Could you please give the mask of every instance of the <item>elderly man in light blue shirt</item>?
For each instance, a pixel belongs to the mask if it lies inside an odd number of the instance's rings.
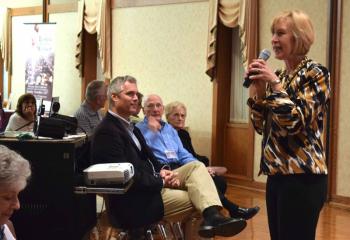
[[[184,148],[176,130],[169,124],[162,120],[162,116],[164,112],[164,108],[162,100],[158,95],[153,94],[148,96],[144,99],[144,112],[145,116],[144,120],[135,125],[140,129],[146,141],[148,146],[152,149],[153,153],[156,157],[163,165],[168,166],[173,170],[193,161],[198,161],[195,157]],[[259,211],[259,207],[247,208],[242,208],[225,197],[226,187],[222,187],[222,181],[225,181],[224,185],[226,186],[226,182],[223,177],[217,176],[214,169],[208,166],[208,171],[212,177],[217,188],[221,202],[222,202],[224,207],[229,211],[231,217],[235,217],[247,219],[251,218]]]
[[[154,154],[157,158],[162,164],[169,165],[173,169],[177,168],[187,163],[194,161],[198,161],[195,157],[184,148],[176,130],[169,124],[162,120],[162,116],[164,112],[164,108],[162,100],[159,95],[152,94],[145,97],[143,103],[145,116],[144,120],[135,125],[138,127],[146,140],[147,144],[152,150]]]
[[[146,116],[143,121],[139,122],[136,126],[140,129],[148,144],[151,148],[154,154],[157,158],[162,164],[167,164],[171,165],[171,163],[176,164],[180,166],[192,161],[196,160],[191,153],[190,153],[184,148],[176,130],[169,124],[153,116]],[[154,126],[153,130],[150,130],[149,125],[153,127]]]

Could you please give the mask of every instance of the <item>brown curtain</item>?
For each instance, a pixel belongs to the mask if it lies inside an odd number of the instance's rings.
[[[78,3],[78,28],[76,48],[76,67],[82,74],[82,34],[84,29],[91,34],[97,33],[98,49],[101,60],[102,73],[106,79],[111,79],[111,0],[80,0]]]
[[[247,60],[249,55],[247,47],[247,43],[249,38],[249,27],[253,20],[255,23],[257,19],[257,15],[254,16],[253,11],[257,11],[257,8],[252,9],[252,2],[257,0],[209,0],[209,27],[208,32],[207,55],[207,68],[206,72],[212,79],[215,77],[216,61],[216,48],[217,26],[219,21],[227,27],[233,28],[238,26],[239,28],[240,38],[242,43],[241,54],[242,52],[243,61],[245,68],[247,65]],[[255,45],[254,50],[255,52]]]
[[[12,74],[12,30],[11,32],[12,26],[11,28],[12,23],[11,10],[6,8],[1,8],[0,11],[0,15],[1,23],[0,21],[1,27],[0,25],[1,31],[0,35],[1,53],[2,57],[6,71],[10,74]]]

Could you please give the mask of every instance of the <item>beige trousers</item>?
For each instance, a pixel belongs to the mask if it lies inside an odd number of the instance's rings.
[[[181,186],[177,189],[163,188],[162,193],[162,197],[164,205],[164,213],[165,217],[175,214],[179,213],[186,212],[194,208],[202,213],[204,209],[210,206],[222,206],[221,202],[218,195],[215,185],[207,169],[204,164],[198,161],[194,161],[189,163],[188,163],[179,168],[174,170],[174,172],[177,172],[180,180]]]

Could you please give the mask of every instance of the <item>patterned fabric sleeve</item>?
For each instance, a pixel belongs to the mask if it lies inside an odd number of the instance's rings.
[[[325,160],[325,154],[322,133],[323,135],[324,120],[330,96],[330,75],[328,70],[323,66],[311,60],[306,58],[291,75],[286,75],[285,71],[278,75],[282,81],[283,87],[283,91],[274,91],[270,88],[267,89],[266,98],[262,100],[249,99],[248,104],[251,109],[251,118],[255,128],[259,134],[263,134],[260,170],[266,175],[283,174],[310,173],[317,174],[327,174],[328,172]]]
[[[323,112],[328,101],[330,92],[329,72],[326,68],[320,65],[311,64],[306,71],[301,71],[296,82],[295,88],[292,86],[288,89],[289,93],[283,92],[274,92],[266,98],[267,105],[272,111],[272,121],[280,126],[280,128],[287,130],[290,135],[296,134],[308,127],[313,123],[317,121],[320,113]],[[298,91],[294,91],[294,89],[298,89]],[[319,125],[315,130],[318,129]]]
[[[263,131],[264,117],[264,113],[266,109],[266,103],[262,99],[250,98],[249,98],[247,102],[247,103],[251,110],[251,116],[250,116],[254,127],[258,134],[262,135]]]

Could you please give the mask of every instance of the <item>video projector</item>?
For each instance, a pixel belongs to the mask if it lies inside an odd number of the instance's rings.
[[[89,167],[83,171],[85,179],[86,184],[91,185],[119,185],[127,183],[134,175],[134,169],[132,163],[114,163],[96,164]]]

